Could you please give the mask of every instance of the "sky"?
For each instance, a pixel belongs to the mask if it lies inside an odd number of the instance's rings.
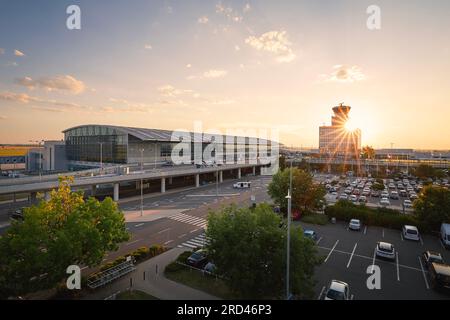
[[[201,121],[203,130],[222,130],[233,129],[278,131],[280,141],[288,146],[303,147],[318,147],[319,125],[330,124],[331,108],[341,102],[352,107],[350,115],[354,126],[362,129],[362,144],[382,148],[450,149],[450,18],[450,2],[446,0],[347,1],[341,0],[293,1],[246,0],[242,1],[198,0],[171,1],[167,0],[99,0],[95,1],[35,0],[0,0],[0,143],[23,143],[45,139],[63,139],[62,130],[82,124],[106,124],[149,128],[194,130],[196,121]],[[66,8],[71,5],[78,5],[81,11],[81,30],[68,30]],[[380,29],[372,30],[367,27],[367,8],[374,3],[380,8]]]

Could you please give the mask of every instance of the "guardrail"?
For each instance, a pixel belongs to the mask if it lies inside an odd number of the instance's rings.
[[[94,289],[105,285],[131,272],[136,269],[132,260],[130,259],[126,261],[115,266],[100,272],[100,275],[94,275],[94,277],[88,278],[87,282],[89,288]]]

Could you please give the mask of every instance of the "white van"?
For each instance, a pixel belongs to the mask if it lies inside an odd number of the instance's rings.
[[[444,223],[442,223],[441,228],[440,234],[442,243],[443,243],[447,250],[448,249],[450,248],[450,224]]]
[[[239,189],[246,188],[250,188],[251,186],[251,182],[238,182],[234,184],[233,187]]]

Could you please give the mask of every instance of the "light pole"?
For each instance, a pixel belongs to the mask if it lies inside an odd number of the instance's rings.
[[[292,161],[291,159],[290,168],[290,179],[289,183],[288,196],[287,194],[286,198],[288,201],[287,223],[287,252],[286,273],[286,299],[289,300],[290,298],[290,233],[291,213],[292,191]]]
[[[144,172],[143,171],[143,165],[144,157],[143,159],[144,148],[141,148],[141,172],[140,189],[140,193],[141,211],[141,218],[143,215],[143,180],[142,176]]]
[[[100,174],[102,174],[103,170],[103,154],[102,156],[103,151],[102,150],[103,142],[99,142],[100,146]]]

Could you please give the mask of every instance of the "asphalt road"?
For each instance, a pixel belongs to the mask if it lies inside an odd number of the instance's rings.
[[[317,298],[322,298],[331,280],[340,280],[349,284],[351,296],[356,300],[375,300],[379,299],[388,300],[449,299],[450,296],[439,293],[430,288],[430,282],[428,273],[419,258],[424,251],[429,250],[440,252],[443,256],[445,261],[450,262],[450,252],[443,248],[438,238],[427,235],[422,236],[421,242],[404,240],[400,231],[376,227],[363,227],[361,231],[354,231],[348,230],[347,225],[342,223],[330,224],[324,226],[310,225],[302,223],[303,228],[315,230],[318,235],[317,245],[319,253],[325,257],[324,263],[316,269],[315,277],[317,281],[315,289]],[[394,262],[374,258],[375,245],[379,241],[384,241],[393,244],[398,254],[398,259]],[[381,289],[369,290],[366,283],[370,275],[367,271],[371,268],[372,263],[379,266],[381,273]]]

